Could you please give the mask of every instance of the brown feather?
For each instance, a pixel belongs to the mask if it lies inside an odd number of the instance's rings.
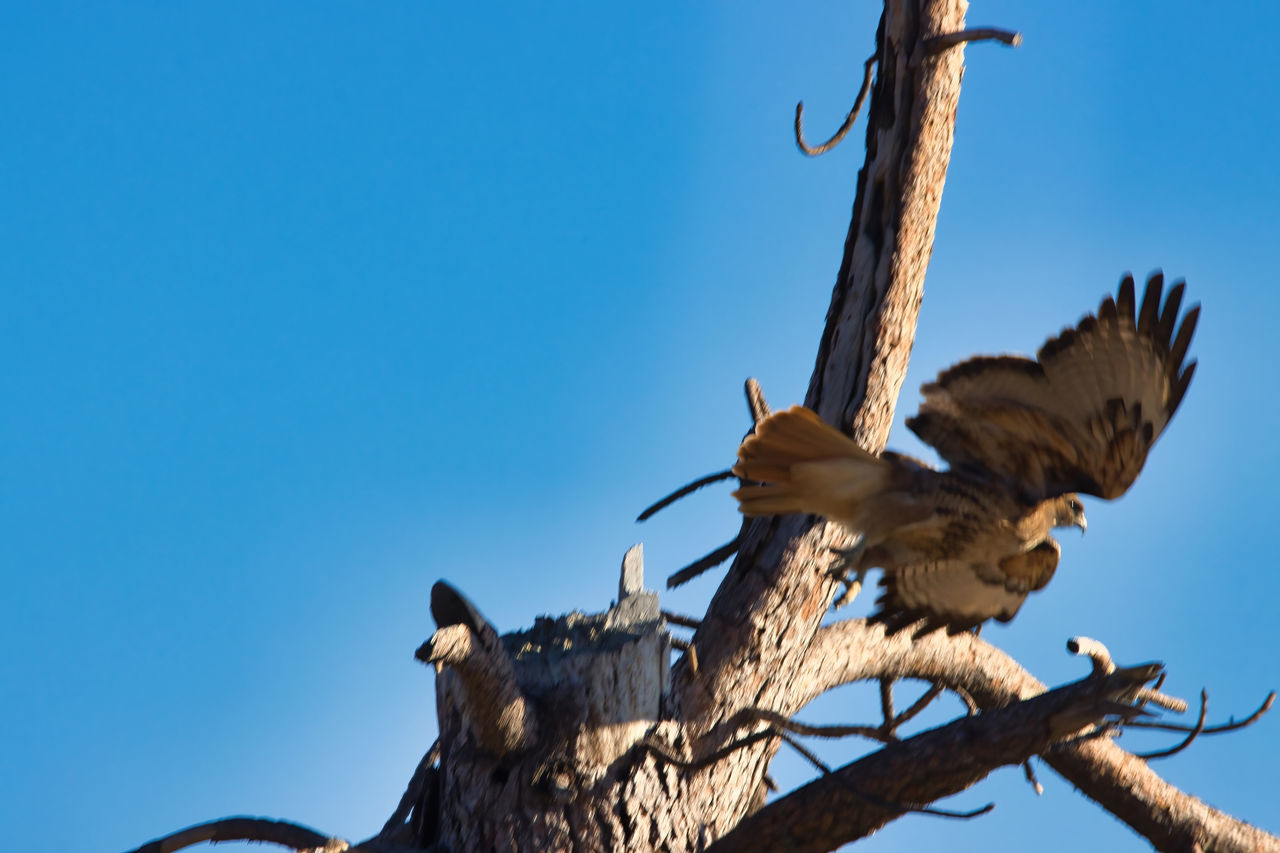
[[[1178,314],[1185,289],[1185,282],[1178,281],[1168,293],[1159,321],[1159,331],[1157,338],[1161,345],[1168,348],[1173,334],[1174,327],[1178,318]]]
[[[1153,337],[1157,328],[1163,284],[1163,274],[1157,271],[1148,279],[1137,323],[1137,330],[1141,334]]]
[[[1122,278],[1118,293],[1117,303],[1121,314],[1128,318],[1133,318],[1135,314],[1135,282],[1132,275],[1126,274]]]
[[[1133,311],[1133,282],[1124,278],[1117,297],[1104,299],[1098,311],[1044,343],[1035,361],[1009,356],[972,358],[941,372],[937,380],[923,386],[924,403],[907,425],[955,468],[986,471],[1030,501],[1074,491],[1112,498],[1125,492],[1141,470],[1149,450],[1181,402],[1182,363],[1198,314],[1198,306],[1187,312],[1172,347],[1168,343],[1183,298],[1184,284],[1175,285],[1161,308],[1163,277],[1157,272],[1148,282],[1136,318]],[[1127,417],[1102,416],[1115,401],[1120,403]]]
[[[1200,313],[1200,308],[1198,304],[1189,309],[1184,317],[1173,344],[1170,349],[1169,361],[1171,365],[1179,365],[1185,357],[1197,324]]]
[[[891,633],[914,625],[913,636],[944,628],[954,633],[993,619],[1012,620],[1029,593],[1045,588],[1056,570],[1061,549],[1050,533],[1055,526],[1085,526],[1077,492],[1110,499],[1122,495],[1139,476],[1152,446],[1178,409],[1195,371],[1195,361],[1184,364],[1199,316],[1199,305],[1192,305],[1178,321],[1186,286],[1178,281],[1162,299],[1163,276],[1158,272],[1147,280],[1140,307],[1136,305],[1134,278],[1125,275],[1115,296],[1104,297],[1096,311],[1045,342],[1034,359],[1007,355],[974,357],[949,367],[921,389],[925,400],[906,424],[949,463],[950,471],[937,471],[916,460],[889,452],[877,457],[806,408],[797,407],[768,416],[742,444],[732,473],[749,482],[734,493],[745,516],[800,512],[820,514],[860,534],[859,551],[841,568],[853,574],[880,567],[882,591],[871,619]]]
[[[746,485],[733,493],[745,515],[752,516],[797,512],[820,514],[837,520],[856,523],[866,498],[880,490],[888,474],[889,464],[864,450],[852,439],[823,421],[813,411],[795,405],[787,410],[773,413],[758,424],[756,431],[742,443],[733,472],[737,477],[763,485]]]

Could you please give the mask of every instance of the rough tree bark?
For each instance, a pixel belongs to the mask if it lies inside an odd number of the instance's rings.
[[[1280,842],[1173,789],[1105,736],[1078,737],[1104,720],[1127,719],[1145,700],[1142,686],[1160,671],[1155,665],[1099,674],[1051,692],[1005,655],[972,636],[889,637],[860,620],[820,627],[840,584],[828,573],[833,547],[845,544],[845,533],[810,517],[755,519],[684,655],[671,667],[671,642],[654,593],[643,590],[640,550],[627,552],[617,604],[604,613],[539,620],[532,629],[501,638],[465,598],[442,583],[433,590],[432,611],[439,629],[417,654],[435,668],[439,737],[383,832],[358,847],[369,850],[667,850],[830,849],[871,832],[917,805],[965,789],[997,767],[1038,756],[1161,849],[1278,850]],[[805,403],[875,452],[884,448],[907,365],[952,144],[963,65],[964,0],[887,0],[876,40],[876,75],[869,102],[865,165],[859,173],[851,223]],[[857,679],[919,678],[969,697],[984,712],[888,746],[764,807],[765,773],[782,740],[776,727],[826,690]],[[228,828],[195,827],[182,833],[183,843],[228,837]],[[294,827],[280,836],[286,845],[319,843]],[[175,835],[142,848],[149,851],[177,850]]]
[[[964,4],[958,0],[911,0],[887,3],[877,40],[877,76],[870,102],[867,161],[860,175],[849,234],[807,402],[847,428],[869,449],[883,449],[905,373],[950,152],[962,70],[962,46],[931,53],[925,40],[964,29]],[[553,705],[533,753],[499,755],[479,749],[450,723],[457,683],[445,670],[438,682],[441,713],[441,838],[453,849],[701,849],[736,825],[762,798],[764,774],[779,742],[767,737],[697,769],[681,769],[652,749],[592,754],[582,731],[621,723],[583,711],[584,700],[562,681],[550,687],[518,679],[537,705]],[[739,722],[743,709],[761,709],[789,716],[801,707],[793,681],[838,586],[827,572],[831,545],[842,543],[844,534],[808,519],[792,517],[755,523],[692,641],[694,653],[681,658],[648,738],[677,753],[704,754],[760,727]],[[533,793],[550,772],[560,777],[549,796]],[[470,728],[482,733],[488,725],[473,722]]]

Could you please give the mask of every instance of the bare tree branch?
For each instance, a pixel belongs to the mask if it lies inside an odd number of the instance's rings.
[[[721,564],[734,555],[740,549],[741,537],[739,536],[669,576],[667,580],[667,587],[671,589],[679,586]]]
[[[1068,639],[1067,648],[1070,653],[1089,657],[1095,674],[1108,674],[1116,669],[1110,654],[1106,646],[1098,641],[1088,637],[1081,636]]]
[[[877,58],[874,54],[864,62],[864,77],[859,91],[854,103],[841,126],[828,141],[817,146],[809,146],[804,139],[802,118],[803,114],[803,101],[798,102],[795,109],[794,128],[795,141],[799,149],[805,154],[812,157],[825,153],[840,143],[850,130],[862,108],[871,87],[874,69]]]
[[[963,791],[1002,765],[1018,764],[1076,730],[1078,721],[1095,722],[1110,714],[1116,703],[1135,695],[1135,688],[1159,674],[1158,664],[1122,669],[1107,676],[1087,678],[994,711],[961,719],[888,746],[833,773],[833,778],[823,777],[762,808],[711,847],[709,851],[765,851],[785,848],[794,851],[827,851],[868,834],[899,815],[852,795],[836,779],[888,802],[926,803]]]
[[[824,737],[842,737],[852,734],[864,734],[869,737],[874,737],[875,728],[856,726],[813,726],[782,718],[771,712],[745,708],[736,722],[742,725],[764,721],[768,727],[731,740],[726,744],[697,758],[687,758],[678,754],[671,747],[655,737],[646,738],[637,746],[657,756],[667,763],[685,770],[700,770],[711,766],[729,756],[762,741],[775,738],[787,744],[827,777],[834,772],[811,751],[788,733],[794,733]],[[855,789],[844,777],[835,777],[835,782],[856,798],[880,810],[896,814],[919,813],[947,818],[968,819],[986,813],[993,805],[970,811],[956,811],[888,801]],[[769,785],[771,790],[776,790],[776,786]]]
[[[1227,723],[1203,728],[1201,735],[1211,735],[1229,732],[1244,728],[1257,722],[1273,705],[1277,694],[1273,690],[1255,711],[1243,720],[1235,721],[1232,716]],[[1180,732],[1191,732],[1194,727],[1164,722],[1142,722],[1136,721],[1129,723],[1130,727],[1137,727],[1158,730]]]
[[[907,365],[953,140],[963,63],[962,51],[948,51],[920,64],[911,62],[925,39],[964,29],[964,0],[914,0],[890,3],[877,36],[877,74],[871,90],[867,127],[868,159],[859,174],[854,211],[805,402],[827,420],[847,430],[866,449],[879,452],[885,446]],[[669,708],[695,738],[729,718],[750,696],[752,704],[790,716],[797,708],[793,680],[840,583],[828,573],[832,547],[844,543],[848,534],[836,527],[795,516],[756,520],[745,528],[737,558],[721,583],[694,638],[701,668],[695,679],[682,658],[673,671]],[[730,791],[707,776],[691,781],[685,794],[692,808],[711,815],[707,830],[714,838],[752,809],[758,785]],[[729,756],[726,773],[759,780],[777,746],[775,741]]]
[[[1103,643],[1091,638],[1082,636],[1068,639],[1066,645],[1069,653],[1090,657],[1094,674],[1104,674],[1114,671],[1115,667],[1108,649]],[[1176,713],[1185,713],[1188,708],[1186,701],[1176,697],[1169,696],[1160,692],[1164,679],[1164,675],[1150,688],[1144,688],[1140,695],[1143,701],[1151,703]]]
[[[845,778],[834,771],[794,737],[786,732],[777,732],[777,736],[821,772],[857,799],[883,811],[902,814],[913,813],[952,819],[966,820],[975,818],[987,813],[994,808],[994,803],[989,803],[976,809],[960,811],[944,809],[923,805],[906,804],[887,801],[854,788]]]
[[[1010,30],[992,27],[977,27],[949,33],[928,39],[924,43],[925,50],[930,54],[936,54],[958,45],[973,42],[995,40],[1012,47],[1019,47],[1022,42],[1021,34]]]
[[[296,850],[322,849],[339,851],[349,849],[347,842],[331,838],[306,827],[285,821],[246,817],[230,817],[189,827],[143,845],[131,853],[171,853],[196,844],[241,841],[275,844]]]
[[[854,681],[876,679],[889,675],[926,679],[970,696],[985,712],[1043,692],[1046,687],[1006,654],[968,633],[946,638],[936,634],[913,641],[901,635],[886,637],[881,628],[867,625],[864,620],[850,620],[825,627],[816,634],[810,653],[797,677],[798,688],[809,700],[831,688]],[[1041,755],[1048,764],[1082,792],[1121,819],[1161,850],[1189,850],[1193,844],[1209,845],[1216,851],[1280,851],[1280,839],[1215,809],[1164,781],[1141,759],[1120,748],[1108,738],[1096,736],[1054,746]]]
[[[440,759],[440,746],[438,738],[432,744],[419,762],[396,808],[377,835],[363,843],[361,846],[380,840],[392,840],[402,830],[414,807],[420,803],[427,786],[431,783],[434,766]]]
[[[731,470],[723,470],[700,478],[680,488],[651,505],[641,512],[637,518],[636,522],[643,522],[661,510],[682,498],[704,487],[734,477]]]
[[[1201,689],[1201,705],[1198,720],[1185,739],[1175,746],[1165,750],[1136,754],[1137,757],[1146,760],[1158,759],[1172,756],[1186,749],[1204,731],[1207,709],[1207,691]]]
[[[701,620],[681,614],[666,610],[660,610],[661,615],[668,623],[682,627],[696,629],[700,624]]]

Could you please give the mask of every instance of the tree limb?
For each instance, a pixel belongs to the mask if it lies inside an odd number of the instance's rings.
[[[297,850],[312,849],[344,851],[350,847],[346,842],[328,837],[306,827],[285,821],[246,817],[230,817],[189,827],[143,845],[131,853],[171,853],[196,844],[235,841],[244,841],[274,844]]]
[[[803,101],[798,102],[795,109],[794,134],[797,146],[806,155],[812,157],[818,156],[830,150],[840,143],[851,128],[860,112],[871,87],[876,56],[874,54],[864,62],[864,78],[854,103],[841,126],[826,142],[812,147],[805,141],[803,131]]]
[[[1137,688],[1160,673],[1159,664],[1120,669],[1108,676],[1087,678],[1000,709],[975,716],[968,716],[886,747],[813,782],[768,805],[746,819],[709,849],[715,853],[777,850],[824,852],[865,836],[903,813],[874,805],[848,788],[891,802],[926,803],[965,790],[1002,765],[1019,764],[1064,737],[1115,712],[1116,703],[1132,703]]]
[[[877,72],[868,110],[868,158],[859,175],[854,211],[805,404],[846,430],[868,450],[883,449],[907,365],[953,139],[963,62],[963,49],[925,57],[923,39],[964,29],[964,0],[890,0],[877,36]],[[789,715],[794,712],[792,681],[839,585],[828,573],[832,547],[846,542],[844,531],[801,516],[756,520],[745,530],[738,556],[721,584],[694,639],[699,652],[700,671],[695,679],[682,658],[673,672],[671,709],[695,738],[730,717],[745,701]],[[691,802],[716,803],[713,833],[723,832],[751,808],[757,787],[728,792],[707,777],[702,785],[690,784]],[[761,778],[776,742],[731,755],[748,777]]]
[[[834,687],[854,681],[893,676],[925,679],[968,694],[984,710],[999,708],[1043,692],[1046,686],[1003,652],[971,635],[963,634],[948,638],[935,633],[914,642],[902,635],[887,638],[881,628],[869,626],[862,619],[828,625],[817,633],[802,672],[797,673],[806,702]],[[1041,755],[1049,765],[1086,795],[1124,821],[1160,850],[1190,850],[1196,845],[1217,851],[1280,851],[1280,839],[1211,807],[1164,781],[1143,761],[1104,737],[1055,746]]]

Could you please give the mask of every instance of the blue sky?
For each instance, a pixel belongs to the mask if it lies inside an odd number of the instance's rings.
[[[377,831],[434,734],[432,676],[411,654],[432,631],[427,591],[441,577],[471,596],[502,631],[528,626],[536,615],[607,606],[626,547],[644,540],[650,584],[734,535],[738,522],[726,489],[710,489],[637,528],[635,512],[674,486],[727,464],[747,424],[740,383],[753,374],[776,406],[802,400],[847,225],[863,132],[816,162],[798,155],[790,138],[791,109],[803,97],[813,138],[840,123],[872,47],[877,4],[647,4],[87,4],[10,2],[2,6],[0,177],[0,538],[7,594],[0,598],[0,728],[7,771],[0,780],[0,821],[14,850],[120,851],[196,821],[243,813],[289,818],[356,840]],[[1011,626],[985,634],[1050,683],[1084,674],[1062,643],[1077,633],[1105,640],[1121,661],[1166,660],[1171,691],[1190,698],[1208,686],[1213,720],[1249,712],[1280,679],[1280,587],[1270,550],[1277,479],[1273,254],[1279,242],[1273,44],[1280,8],[1252,2],[1217,17],[1190,3],[972,4],[969,20],[1021,29],[1023,48],[970,47],[956,141],[912,364],[891,445],[920,452],[901,424],[934,372],[974,352],[1027,351],[1095,305],[1126,270],[1184,276],[1205,310],[1193,352],[1202,363],[1185,403],[1133,491],[1115,504],[1089,503],[1089,536],[1066,536],[1059,574]],[[995,813],[965,824],[909,817],[880,832],[865,848],[909,851],[945,835],[957,851],[1019,845],[1034,832],[1044,850],[1147,849],[1129,830],[1043,768],[1040,799],[1009,769],[952,801],[956,808],[996,801]],[[1272,719],[1159,764],[1162,775],[1232,813],[1280,833],[1272,783],[1280,721]],[[872,690],[859,686],[827,697],[800,717],[858,722],[873,714]],[[700,613],[719,580],[717,572],[663,598],[676,611]],[[783,785],[799,784],[810,771],[786,756],[776,766]],[[828,750],[833,761],[866,747],[848,743]]]

